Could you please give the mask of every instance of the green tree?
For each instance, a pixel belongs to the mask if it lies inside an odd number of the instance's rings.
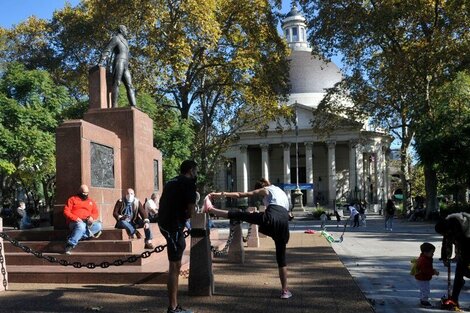
[[[50,76],[47,72],[39,70],[27,71],[23,65],[16,63],[9,63],[0,79],[0,178],[2,182],[2,201],[12,204],[15,200],[15,191],[19,188],[23,188],[29,196],[33,196],[33,200],[37,203],[40,197],[44,197],[50,208],[53,195],[53,182],[55,178],[55,129],[61,120],[61,111],[74,103],[65,87],[55,85]]]
[[[442,177],[448,190],[452,193],[457,201],[466,202],[465,192],[470,186],[470,75],[465,72],[459,72],[453,80],[436,89],[429,97],[430,114],[418,124],[419,130],[417,133],[417,150],[419,153],[421,161],[431,165]]]
[[[470,20],[465,2],[459,1],[414,1],[376,0],[358,1],[340,0],[330,1],[310,0],[302,2],[310,20],[309,26],[312,31],[310,37],[314,51],[328,58],[336,54],[342,54],[346,66],[345,79],[331,91],[332,96],[325,100],[325,110],[334,113],[338,112],[357,117],[371,116],[373,123],[390,131],[401,141],[402,181],[406,201],[409,191],[406,183],[409,179],[408,150],[418,129],[416,124],[423,119],[427,119],[431,112],[426,96],[430,81],[433,88],[440,86],[454,78],[457,72],[468,67],[469,34]],[[427,190],[428,211],[438,207],[435,196],[437,177],[431,164],[424,163],[427,183]],[[354,106],[346,108],[339,106],[337,101],[338,93],[353,100]]]
[[[191,149],[193,157],[199,158],[202,173],[212,171],[213,165],[238,129],[246,125],[263,125],[266,121],[288,113],[288,109],[278,103],[284,101],[289,88],[287,76],[288,72],[287,58],[288,48],[277,32],[276,26],[278,21],[272,9],[280,6],[280,1],[257,0],[248,2],[241,0],[220,1],[174,0],[165,1],[153,0],[112,1],[89,0],[81,2],[77,7],[68,6],[54,13],[52,21],[43,23],[40,31],[36,33],[30,19],[19,29],[5,30],[8,50],[4,53],[10,60],[20,57],[17,46],[22,47],[29,64],[47,68],[59,82],[64,82],[78,99],[86,94],[88,66],[97,62],[100,52],[108,41],[111,33],[121,24],[127,25],[131,33],[130,44],[130,65],[137,94],[147,93],[156,99],[164,97],[170,100],[162,105],[177,109],[186,126],[194,124],[195,142]],[[57,61],[46,63],[35,57],[38,52],[32,48],[28,51],[29,37],[40,38],[52,53],[51,59]],[[175,155],[169,146],[161,145],[164,155]],[[186,130],[177,132],[186,135]],[[162,124],[157,119],[154,124]]]
[[[179,166],[183,160],[191,158],[193,152],[191,148],[194,144],[194,129],[192,120],[182,119],[177,109],[169,108],[168,100],[164,98],[157,99],[147,94],[139,94],[137,98],[138,107],[150,117],[153,121],[154,146],[161,150],[163,159],[163,177],[164,181],[168,180],[179,174]]]

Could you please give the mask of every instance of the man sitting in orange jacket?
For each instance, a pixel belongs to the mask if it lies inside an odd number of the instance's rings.
[[[102,223],[98,220],[99,216],[99,212],[95,201],[88,197],[89,190],[87,185],[81,185],[80,188],[79,193],[69,198],[64,208],[64,214],[71,233],[68,237],[64,253],[70,255],[73,248],[77,245],[79,240],[90,238],[97,238],[101,235],[102,227]]]

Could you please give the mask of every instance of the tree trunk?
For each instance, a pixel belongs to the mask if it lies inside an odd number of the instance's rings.
[[[432,168],[432,164],[425,163],[424,166],[425,185],[426,197],[426,220],[430,218],[432,212],[436,212],[438,210],[437,191],[437,176],[436,171]]]
[[[409,205],[409,200],[411,192],[409,186],[410,178],[408,162],[407,147],[402,144],[401,151],[401,180],[402,184],[403,200],[403,210],[405,213]]]

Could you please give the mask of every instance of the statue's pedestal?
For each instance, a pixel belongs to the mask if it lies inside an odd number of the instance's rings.
[[[72,120],[66,121],[56,129],[56,165],[57,169],[56,202],[54,209],[53,225],[55,229],[66,228],[63,207],[70,196],[77,193],[80,185],[85,184],[89,186],[91,198],[95,200],[100,210],[100,218],[104,226],[114,226],[115,222],[112,213],[116,201],[121,197],[127,188],[133,188],[138,198],[143,202],[145,198],[149,198],[153,192],[158,191],[163,187],[162,172],[162,156],[160,151],[153,147],[153,121],[144,113],[134,107],[114,108],[109,108],[110,96],[106,70],[104,67],[95,66],[89,70],[89,79],[90,109],[85,114],[83,120]]]

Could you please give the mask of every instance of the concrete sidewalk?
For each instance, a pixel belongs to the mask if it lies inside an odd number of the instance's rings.
[[[273,313],[308,312],[343,313],[358,312],[363,313],[374,312],[363,294],[328,242],[318,234],[307,234],[293,231],[288,246],[289,284],[294,297],[287,300],[280,299],[280,285],[275,259],[274,244],[270,238],[261,238],[261,248],[246,248],[244,265],[226,263],[225,259],[214,259],[215,296],[209,297],[197,297],[187,296],[187,278],[180,278],[180,303],[183,307],[191,309],[197,313],[244,312],[268,312]],[[107,312],[111,313],[128,312],[166,312],[167,302],[166,286],[162,285],[38,285],[10,284],[10,290],[0,293],[0,312]]]
[[[447,293],[447,270],[439,260],[441,248],[442,237],[434,231],[434,222],[410,222],[405,219],[394,219],[393,232],[384,230],[384,217],[377,214],[368,214],[366,227],[352,228],[348,227],[344,236],[344,240],[341,244],[333,242],[332,246],[341,260],[358,284],[360,288],[373,305],[376,313],[404,313],[427,312],[446,312],[440,310],[440,298]],[[419,304],[419,290],[413,276],[409,274],[411,266],[410,261],[413,257],[418,257],[420,253],[420,245],[424,242],[430,242],[436,246],[436,251],[434,255],[434,267],[440,272],[440,276],[434,276],[431,282],[431,301],[436,307],[429,309],[421,308]],[[468,278],[467,283],[460,295],[460,305],[468,313],[470,306],[470,295]],[[328,231],[337,239],[341,234],[342,228],[336,228],[336,222],[329,221]],[[455,266],[453,262],[451,279],[453,283]]]

